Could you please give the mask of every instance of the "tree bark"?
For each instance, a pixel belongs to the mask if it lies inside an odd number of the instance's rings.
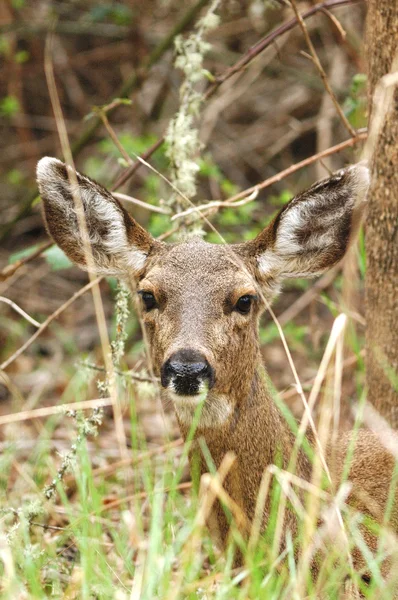
[[[393,428],[398,428],[398,86],[395,86],[392,100],[374,147],[371,167],[372,181],[369,197],[369,208],[366,225],[367,270],[366,277],[366,313],[367,323],[366,346],[366,373],[369,400]],[[378,108],[372,105],[375,88],[383,76],[398,68],[398,0],[369,0],[367,22],[367,51],[371,125]]]

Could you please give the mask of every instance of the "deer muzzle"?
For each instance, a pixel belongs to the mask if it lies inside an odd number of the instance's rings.
[[[207,385],[210,390],[216,380],[214,370],[206,359],[200,352],[189,348],[180,350],[171,355],[167,361],[163,364],[161,371],[161,383],[163,387],[171,390],[178,395],[185,396],[193,396],[199,394],[203,388],[203,384]]]

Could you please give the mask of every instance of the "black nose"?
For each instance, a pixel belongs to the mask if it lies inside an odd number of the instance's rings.
[[[200,353],[192,349],[184,349],[173,354],[164,364],[161,370],[161,380],[162,386],[166,388],[172,385],[176,393],[182,395],[194,395],[199,393],[201,383],[207,381],[210,389],[214,383],[214,371],[204,356]]]

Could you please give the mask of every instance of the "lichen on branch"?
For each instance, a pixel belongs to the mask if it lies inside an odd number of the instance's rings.
[[[184,79],[180,87],[180,105],[178,111],[170,121],[165,138],[167,145],[166,154],[170,161],[171,181],[173,185],[180,193],[174,191],[168,202],[177,212],[190,205],[190,199],[196,195],[196,177],[199,169],[198,160],[202,146],[199,137],[199,132],[197,124],[203,98],[200,83],[212,76],[203,66],[204,57],[212,46],[203,39],[208,32],[216,28],[219,22],[219,17],[215,13],[220,0],[214,0],[206,14],[199,20],[193,33],[186,39],[178,35],[175,40],[175,48],[176,52],[175,67],[183,71]]]

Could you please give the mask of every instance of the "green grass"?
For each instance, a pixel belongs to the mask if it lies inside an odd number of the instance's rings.
[[[51,451],[51,436],[60,424],[59,415],[48,420],[29,461],[19,462],[17,444],[10,444],[1,457],[2,506],[21,509],[20,515],[5,514],[1,524],[2,594],[3,599],[28,598],[140,598],[144,600],[178,598],[250,599],[265,598],[318,598],[320,592],[336,600],[350,571],[344,550],[331,545],[326,553],[322,553],[319,580],[314,582],[308,573],[300,596],[293,595],[298,578],[296,552],[305,538],[304,523],[296,539],[286,536],[284,550],[272,548],[279,519],[282,492],[278,475],[273,479],[271,513],[267,530],[253,547],[243,540],[233,522],[231,540],[225,552],[221,553],[215,548],[207,531],[198,521],[198,514],[206,504],[206,496],[201,497],[191,488],[179,489],[187,464],[188,445],[171,448],[166,445],[159,456],[149,455],[138,420],[132,414],[130,438],[133,442],[130,465],[117,466],[106,476],[97,473],[93,465],[93,449],[85,441],[79,448],[69,484],[57,486],[58,494],[55,503],[43,503],[41,510],[37,510],[37,499],[42,497],[41,487],[55,474],[59,461]],[[375,583],[365,592],[367,598],[390,599],[392,595],[380,574],[380,558],[371,554],[363,540],[360,524],[363,519],[342,507],[350,543],[362,548]],[[244,557],[244,565],[239,569],[233,569],[233,555],[238,545]],[[321,508],[321,515],[331,510],[327,502]],[[19,463],[18,476],[12,473],[14,464]],[[338,527],[334,526],[333,541],[338,537]],[[295,510],[288,501],[288,510]],[[32,514],[34,524],[28,524]]]
[[[188,466],[189,438],[186,444],[176,443],[165,420],[165,433],[149,441],[143,423],[144,410],[154,415],[160,411],[151,385],[138,385],[123,376],[118,389],[124,408],[124,422],[128,423],[129,463],[121,461],[111,411],[106,409],[97,437],[84,434],[74,458],[69,460],[69,469],[52,500],[47,502],[43,492],[57,473],[63,456],[67,454],[84,424],[80,417],[61,414],[9,425],[4,430],[0,468],[0,581],[1,599],[43,598],[175,600],[190,599],[238,600],[322,598],[341,599],[346,579],[350,578],[368,599],[393,600],[392,583],[384,580],[380,568],[386,553],[391,552],[391,538],[384,529],[345,506],[343,490],[337,491],[335,501],[324,476],[319,492],[323,496],[313,522],[308,524],[308,511],[317,496],[309,495],[296,484],[286,487],[286,476],[279,468],[274,468],[268,491],[271,499],[270,517],[265,531],[258,536],[252,531],[248,539],[243,537],[228,506],[224,508],[231,521],[231,537],[224,552],[215,546],[201,517],[209,506],[209,493],[194,474],[192,484]],[[95,383],[98,373],[79,365],[80,359],[67,331],[58,323],[52,330],[75,366],[69,362],[64,367],[70,379],[56,403],[74,402],[96,397]],[[292,324],[285,328],[288,344],[299,357],[305,353],[306,327]],[[281,546],[275,542],[280,531],[285,509],[297,513],[299,533],[293,538],[289,531],[282,533]],[[317,577],[312,577],[308,566],[303,570],[299,557],[308,549],[308,526],[317,530],[310,538],[313,556],[320,568]],[[362,549],[366,565],[361,572],[352,572],[347,554],[355,547]],[[366,546],[363,532],[369,529],[384,540],[377,555],[373,555]],[[296,431],[297,425],[288,408],[274,390],[275,399],[292,430]],[[363,342],[354,329],[348,337],[351,352],[357,354]],[[333,506],[337,502],[343,517],[347,541],[343,539]],[[272,324],[262,334],[268,345],[278,341]],[[206,446],[201,444],[211,476],[217,476]],[[358,383],[363,382],[363,365],[359,363],[355,372]],[[16,413],[23,408],[15,399],[7,411]],[[242,567],[235,567],[234,558],[238,548],[243,560]],[[38,396],[30,408],[49,404]],[[360,576],[365,572],[371,575],[371,583],[365,583]],[[354,429],[361,426],[361,413],[359,409]],[[397,485],[398,469],[391,488]],[[319,364],[319,354],[310,360]],[[15,335],[19,328],[9,325]],[[135,320],[130,333],[137,331]]]

